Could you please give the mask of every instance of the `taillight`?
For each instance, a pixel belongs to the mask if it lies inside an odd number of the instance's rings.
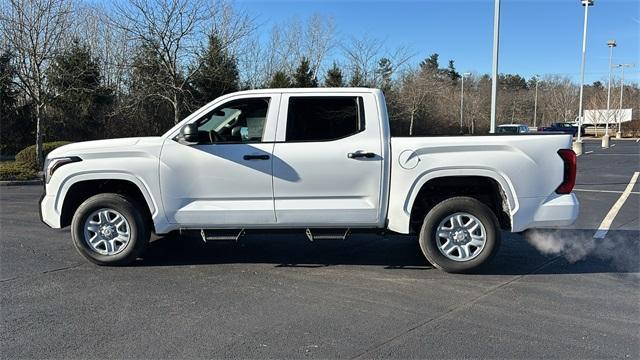
[[[556,190],[556,193],[561,194],[570,194],[575,185],[576,179],[576,167],[577,163],[576,159],[576,155],[574,151],[570,149],[561,149],[557,152],[562,159],[564,164],[564,168],[563,181],[560,185]]]

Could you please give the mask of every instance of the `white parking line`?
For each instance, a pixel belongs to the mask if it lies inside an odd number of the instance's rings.
[[[582,192],[587,192],[606,193],[615,193],[620,194],[624,193],[624,191],[606,190],[585,189],[575,189],[574,187],[573,191]],[[635,192],[633,191],[628,194],[639,195],[640,195],[640,192]]]
[[[636,143],[640,142],[640,138],[639,138],[635,141]]]
[[[585,154],[589,154],[595,152],[593,151],[589,151],[585,152]]]
[[[617,144],[612,144],[611,147],[615,147],[616,145]]]
[[[600,225],[597,231],[594,233],[593,238],[604,239],[606,235],[609,230],[612,223],[618,213],[624,204],[636,183],[640,172],[634,172],[630,182],[625,189],[619,198],[607,214]]]

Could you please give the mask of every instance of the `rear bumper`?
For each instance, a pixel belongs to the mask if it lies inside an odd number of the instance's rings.
[[[547,198],[531,198],[521,199],[521,207],[514,217],[513,227],[512,231],[517,232],[523,231],[532,228],[542,228],[568,226],[573,224],[576,220],[579,213],[579,202],[574,193],[564,195],[553,195]]]

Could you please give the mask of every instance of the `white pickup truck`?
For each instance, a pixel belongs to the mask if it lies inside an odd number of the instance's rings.
[[[577,163],[569,135],[504,135],[445,137],[391,137],[384,96],[380,90],[361,88],[328,88],[324,89],[272,89],[238,92],[220,97],[195,112],[160,137],[127,138],[76,143],[57,148],[48,155],[45,167],[45,191],[40,206],[42,220],[52,228],[71,226],[72,239],[79,253],[97,265],[127,264],[141,255],[152,233],[165,234],[174,231],[196,231],[205,240],[236,240],[248,231],[300,230],[311,240],[342,239],[357,231],[390,231],[403,234],[417,234],[422,251],[430,263],[448,272],[467,272],[486,262],[498,249],[501,230],[520,232],[530,228],[568,225],[576,221],[579,205],[573,191]]]

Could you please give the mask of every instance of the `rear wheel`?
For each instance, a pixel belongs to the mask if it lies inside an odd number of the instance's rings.
[[[469,197],[455,197],[443,201],[432,208],[425,217],[419,237],[419,242],[423,253],[429,262],[438,268],[448,272],[462,273],[472,271],[488,261],[498,249],[500,241],[500,235],[498,221],[491,209],[476,199]]]
[[[144,216],[134,202],[123,195],[107,193],[93,196],[82,203],[76,211],[72,220],[71,229],[73,242],[79,253],[91,262],[101,265],[124,265],[132,262],[143,252],[150,238],[149,226]]]

